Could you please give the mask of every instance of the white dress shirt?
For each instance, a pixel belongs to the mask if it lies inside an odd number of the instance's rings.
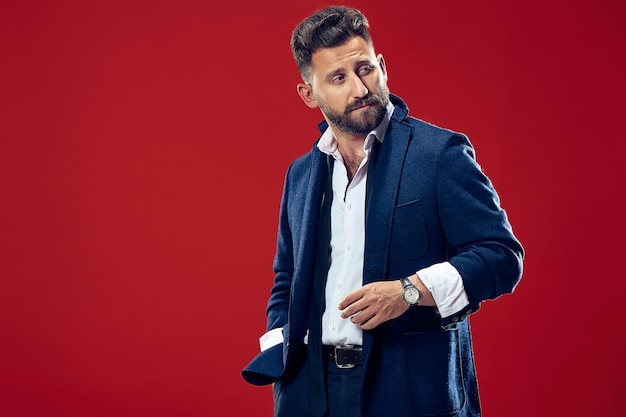
[[[360,327],[349,320],[341,317],[341,312],[337,307],[340,301],[348,294],[363,286],[363,274],[365,239],[365,206],[367,171],[371,150],[375,140],[383,141],[393,107],[390,102],[387,116],[380,125],[367,135],[363,145],[364,157],[353,178],[349,182],[347,170],[333,134],[330,128],[325,131],[318,144],[319,150],[335,158],[332,177],[332,189],[333,197],[331,206],[330,261],[325,293],[326,307],[322,317],[322,343],[327,345],[362,344],[362,331]]]

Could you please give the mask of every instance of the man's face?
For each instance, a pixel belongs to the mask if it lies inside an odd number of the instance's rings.
[[[319,106],[325,117],[333,128],[351,134],[365,135],[378,125],[384,117],[389,99],[389,91],[386,84],[387,75],[381,55],[376,57],[372,46],[360,37],[354,37],[343,45],[333,48],[320,49],[313,54],[311,77],[309,86],[312,97],[310,107]]]

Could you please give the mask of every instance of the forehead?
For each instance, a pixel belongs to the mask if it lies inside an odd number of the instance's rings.
[[[375,52],[372,45],[367,43],[362,37],[358,36],[352,38],[345,43],[339,46],[331,48],[323,48],[319,49],[312,54],[312,67],[314,74],[323,76],[326,73],[334,71],[341,68],[350,68],[360,62],[372,62],[376,60]]]

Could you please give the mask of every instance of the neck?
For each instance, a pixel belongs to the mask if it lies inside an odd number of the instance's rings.
[[[356,173],[365,155],[364,147],[365,135],[346,135],[345,133],[340,135],[334,135],[337,141],[338,149],[343,159],[348,175],[348,179],[351,181]]]
[[[356,155],[363,154],[363,147],[367,134],[356,134],[343,131],[332,124],[329,123],[334,136],[337,142],[339,151],[344,158],[352,155]]]

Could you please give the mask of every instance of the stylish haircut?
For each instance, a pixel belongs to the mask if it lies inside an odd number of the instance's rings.
[[[331,6],[316,12],[298,24],[292,35],[291,42],[292,51],[301,76],[306,82],[310,82],[313,53],[322,48],[330,48],[339,46],[356,36],[362,37],[367,43],[372,44],[372,40],[368,31],[369,24],[365,16],[358,10],[341,6]]]

